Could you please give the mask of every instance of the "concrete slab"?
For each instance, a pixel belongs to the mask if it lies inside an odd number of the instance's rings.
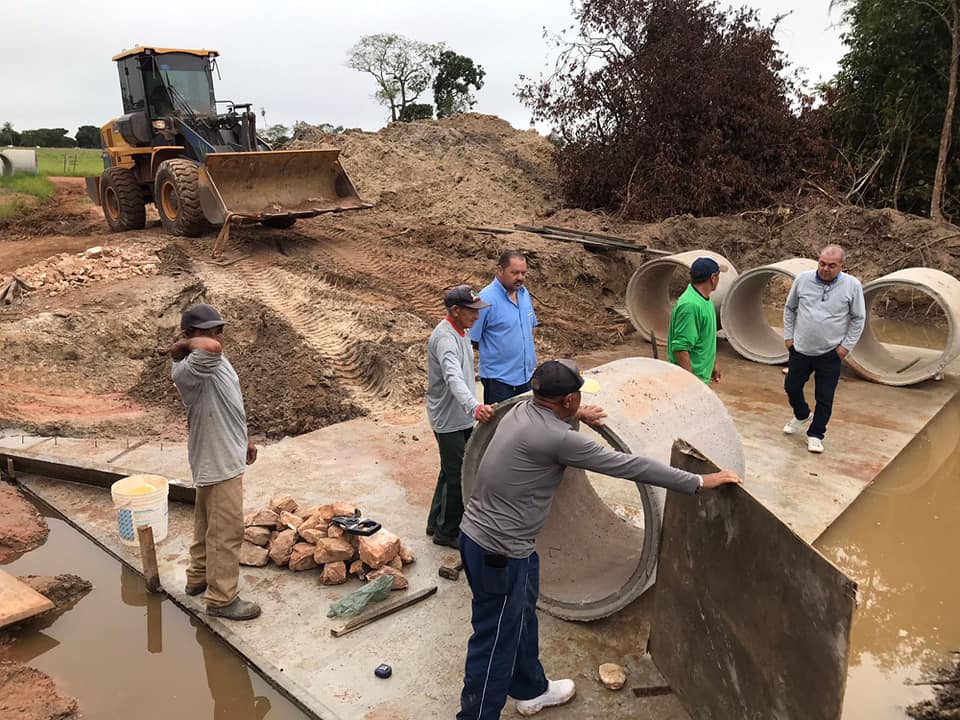
[[[445,553],[422,534],[438,467],[436,444],[425,422],[401,427],[361,418],[264,447],[245,479],[245,504],[251,508],[284,491],[308,502],[354,500],[366,513],[409,541],[419,560],[410,569],[411,590],[438,584],[438,595],[345,637],[333,640],[325,613],[329,603],[355,588],[357,582],[334,588],[319,586],[316,571],[296,574],[270,567],[242,571],[242,591],[263,604],[263,618],[245,625],[208,620],[212,628],[322,717],[373,720],[452,717],[456,712],[469,625],[469,592],[464,579],[452,584],[436,576]],[[827,452],[819,457],[807,452],[801,438],[785,437],[780,430],[789,416],[779,367],[753,364],[738,357],[722,341],[723,382],[715,388],[735,419],[746,450],[747,482],[752,494],[807,542],[813,542],[960,388],[957,377],[906,388],[878,386],[844,372],[826,442]],[[545,667],[552,677],[573,677],[578,683],[578,697],[570,706],[550,711],[557,720],[588,717],[681,719],[688,717],[674,696],[636,697],[633,674],[626,689],[616,694],[599,686],[596,667],[608,661],[636,667],[646,645],[650,604],[649,593],[612,618],[588,624],[566,623],[541,614],[541,645]],[[25,483],[111,550],[138,568],[139,557],[119,544],[108,493],[98,489],[26,478]],[[171,503],[169,538],[158,547],[162,582],[176,600],[196,613],[201,603],[182,594],[193,509]],[[189,478],[185,445],[150,441],[123,454],[117,465],[180,479]],[[33,447],[47,457],[105,463],[126,447],[127,441],[59,440]],[[636,343],[582,358],[585,367],[632,355],[651,356],[649,344]],[[373,668],[383,661],[394,666],[394,676],[385,682],[373,678]],[[16,448],[18,436],[4,439]]]

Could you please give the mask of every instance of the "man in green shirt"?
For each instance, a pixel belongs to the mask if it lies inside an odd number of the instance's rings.
[[[710,257],[702,257],[695,260],[691,266],[689,285],[679,298],[672,310],[667,341],[668,358],[670,362],[679,365],[706,383],[720,382],[722,372],[716,362],[716,310],[709,296],[718,288],[720,274],[728,269]]]

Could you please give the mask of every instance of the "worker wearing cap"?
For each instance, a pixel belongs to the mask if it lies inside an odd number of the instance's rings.
[[[257,456],[256,446],[248,440],[245,413],[238,375],[222,352],[222,335],[225,322],[214,306],[199,304],[185,310],[180,321],[183,337],[170,346],[169,353],[173,360],[172,377],[187,411],[188,427],[188,457],[196,489],[193,542],[191,546],[185,591],[189,595],[204,594],[208,615],[237,620],[253,619],[260,614],[260,607],[255,603],[241,599],[238,592],[239,556],[243,538],[243,493],[242,482],[245,466],[253,463]]]
[[[479,374],[484,391],[484,403],[494,404],[528,391],[529,383],[537,361],[532,330],[538,323],[529,292],[524,286],[527,269],[527,259],[521,251],[507,251],[500,256],[494,280],[480,291],[480,297],[491,306],[483,310],[469,334],[479,353]]]
[[[799,273],[792,284],[783,311],[784,342],[789,354],[787,371],[784,387],[794,415],[782,429],[788,435],[801,434],[806,427],[807,450],[814,453],[822,453],[827,424],[831,416],[834,397],[841,373],[842,361],[856,345],[863,332],[866,316],[864,293],[860,281],[844,271],[845,252],[839,245],[828,245],[820,252],[817,269]],[[812,413],[804,395],[804,387],[813,374],[815,407]]]
[[[668,359],[672,363],[680,366],[706,383],[719,382],[722,374],[716,359],[716,309],[709,296],[718,288],[720,273],[729,269],[710,257],[699,257],[692,263],[690,271],[690,282],[675,304],[671,313],[667,342]]]
[[[598,426],[606,414],[599,406],[581,406],[581,392],[594,392],[599,388],[595,380],[585,380],[572,360],[550,360],[538,366],[531,379],[533,398],[519,402],[502,417],[478,465],[475,487],[462,519],[460,546],[463,564],[472,592],[472,635],[468,643],[465,677],[458,720],[496,720],[510,695],[517,701],[517,711],[530,716],[543,708],[568,702],[576,693],[573,680],[548,680],[539,658],[538,624],[535,610],[539,589],[539,559],[535,549],[536,537],[547,520],[554,494],[568,466],[659,486],[689,494],[726,483],[740,483],[739,476],[728,470],[701,477],[651,459],[608,450],[568,424],[574,418]]]
[[[463,512],[461,470],[466,445],[476,421],[487,422],[494,416],[493,407],[479,403],[475,397],[474,354],[467,332],[476,322],[480,310],[489,307],[470,285],[460,285],[449,290],[444,297],[446,316],[435,328],[428,341],[428,365],[427,414],[439,447],[440,469],[427,522],[427,534],[432,535],[434,544],[457,547],[460,522]]]

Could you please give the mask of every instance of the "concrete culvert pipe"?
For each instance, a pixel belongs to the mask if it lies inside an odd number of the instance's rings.
[[[655,333],[659,344],[666,345],[670,316],[673,303],[670,296],[670,289],[675,273],[684,282],[688,282],[690,266],[698,257],[710,257],[729,268],[727,272],[721,273],[719,286],[711,297],[718,313],[728,289],[737,277],[737,272],[730,261],[721,255],[708,250],[693,250],[672,255],[660,257],[643,264],[631,277],[626,292],[626,305],[632,324],[644,336],[649,337],[651,332]]]
[[[541,563],[540,609],[564,619],[586,621],[607,617],[625,607],[654,583],[666,490],[569,468],[555,496],[548,520],[536,543]],[[584,374],[599,379],[601,391],[586,402],[599,404],[610,414],[599,432],[582,425],[579,429],[611,448],[668,462],[674,440],[683,437],[722,467],[744,473],[743,447],[728,411],[708,386],[677,366],[647,358],[626,358],[602,365]],[[481,458],[493,436],[497,423],[517,403],[529,398],[525,396],[498,405],[495,421],[477,426],[466,448],[462,475],[465,501],[470,497]]]
[[[787,362],[789,354],[784,344],[781,323],[775,329],[764,315],[764,297],[772,280],[783,278],[789,286],[800,272],[817,269],[817,261],[804,258],[792,258],[752,269],[738,276],[728,290],[721,309],[721,318],[728,342],[742,356],[753,361],[768,364],[778,364]]]
[[[864,290],[867,317],[864,331],[858,343],[845,361],[862,377],[881,384],[900,386],[915,384],[941,375],[945,367],[960,355],[960,280],[942,271],[929,268],[906,268],[881,277],[866,284]],[[943,310],[947,324],[947,336],[943,350],[937,350],[885,343],[878,338],[873,325],[875,317],[873,310],[875,302],[886,292],[895,289],[909,289],[923,292]]]
[[[38,167],[36,149],[14,148],[5,148],[0,151],[0,166],[3,175],[23,174],[34,175],[38,174]]]

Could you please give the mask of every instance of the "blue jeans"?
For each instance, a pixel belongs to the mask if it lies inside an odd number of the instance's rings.
[[[495,379],[485,378],[481,378],[481,382],[484,390],[484,404],[489,405],[504,401],[528,391],[531,388],[529,382],[516,386],[512,386]]]
[[[834,397],[841,373],[842,361],[836,350],[817,356],[808,356],[789,348],[788,372],[784,381],[784,387],[795,416],[799,420],[804,420],[810,416],[810,408],[804,397],[804,387],[812,373],[814,377],[814,389],[815,407],[812,420],[807,432],[807,436],[823,439],[825,435],[827,424],[831,416]]]
[[[549,684],[539,660],[538,622],[535,609],[539,591],[539,559],[537,553],[521,560],[489,553],[461,531],[460,548],[464,569],[473,594],[472,607],[472,621],[473,633],[468,643],[464,683],[457,720],[498,720],[509,696],[519,700],[529,700],[546,692]]]

